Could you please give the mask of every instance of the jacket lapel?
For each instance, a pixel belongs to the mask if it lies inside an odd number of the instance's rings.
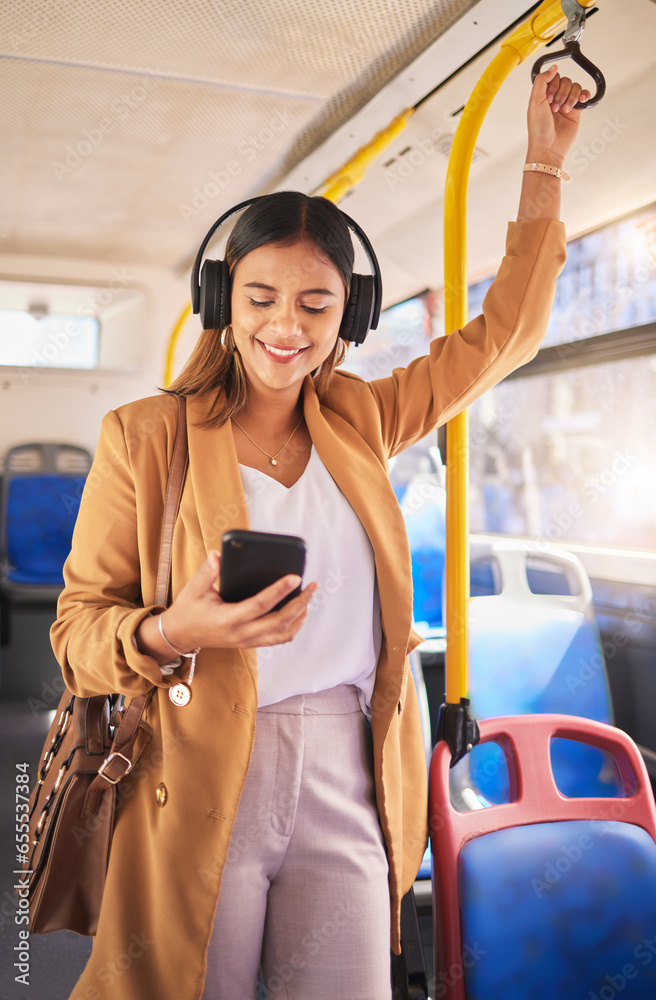
[[[197,426],[206,419],[212,403],[211,397],[192,397],[188,399],[187,417],[189,452],[189,472],[192,488],[191,494],[180,511],[193,536],[203,546],[205,555],[212,549],[220,550],[223,533],[231,529],[249,529],[247,510],[230,423],[226,423],[220,429],[208,429]]]
[[[187,420],[189,459],[188,480],[183,496],[179,515],[184,524],[188,542],[193,547],[196,564],[200,565],[212,548],[220,551],[223,533],[231,529],[249,529],[248,515],[230,423],[216,429],[198,427],[207,417],[213,401],[211,397],[192,397],[187,400]],[[252,680],[253,706],[257,704],[257,665],[255,649],[241,649],[238,654]]]

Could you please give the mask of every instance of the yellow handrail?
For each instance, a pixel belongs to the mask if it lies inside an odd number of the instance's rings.
[[[183,308],[169,337],[166,354],[163,387],[167,388],[170,384],[172,380],[173,362],[178,339],[184,325],[191,314],[192,307],[190,302]]]
[[[475,144],[485,116],[500,87],[513,69],[566,27],[567,21],[559,0],[547,0],[501,44],[501,48],[478,81],[462,113],[450,154],[445,187],[444,225],[445,291],[445,326],[447,334],[465,325],[467,321],[466,206],[468,180]],[[448,704],[458,704],[469,695],[468,633],[469,572],[468,413],[465,411],[447,423],[446,597],[447,650],[446,655],[446,700]],[[590,7],[596,0],[580,0],[581,6]]]
[[[371,163],[378,158],[384,150],[405,128],[409,119],[414,114],[414,108],[410,108],[397,115],[385,128],[381,130],[365,145],[359,149],[346,163],[330,176],[312,193],[318,194],[335,203],[339,202],[351,188],[355,187],[364,177]]]
[[[454,139],[450,155],[445,187],[444,221],[445,299],[445,331],[449,333],[464,326],[467,321],[466,203],[469,173],[476,141],[483,121],[493,99],[501,85],[519,61],[519,55],[514,48],[504,46],[481,76],[464,109]],[[459,705],[460,699],[469,697],[467,612],[469,597],[469,518],[468,473],[469,461],[468,414],[465,410],[447,423],[446,590],[446,702]]]

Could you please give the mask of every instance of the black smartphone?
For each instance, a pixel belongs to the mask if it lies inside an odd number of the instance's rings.
[[[301,537],[236,529],[224,533],[222,541],[219,594],[226,602],[236,602],[251,597],[287,574],[296,574],[302,577],[305,568],[306,548],[304,541]],[[301,592],[300,585],[271,610],[276,611]]]

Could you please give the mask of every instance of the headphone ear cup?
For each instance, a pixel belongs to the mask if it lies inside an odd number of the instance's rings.
[[[223,329],[230,321],[230,283],[229,270],[225,262],[221,260],[206,260],[202,266],[200,281],[200,314],[202,329]]]
[[[357,345],[363,343],[371,326],[375,301],[375,282],[373,276],[353,273],[351,283],[349,298],[346,305],[339,334],[346,341],[353,342]]]
[[[221,286],[219,306],[219,328],[223,329],[231,322],[231,283],[228,264],[224,261],[220,261],[221,269]]]
[[[353,342],[352,334],[354,318],[357,305],[358,294],[357,290],[358,280],[358,275],[354,273],[352,276],[349,295],[345,305],[343,316],[339,331],[339,337],[348,342]]]

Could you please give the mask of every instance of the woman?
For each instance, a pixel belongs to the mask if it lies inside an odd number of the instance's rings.
[[[454,335],[432,342],[430,356],[372,384],[333,370],[343,352],[338,336],[353,260],[351,238],[338,210],[323,200],[285,192],[256,203],[238,221],[226,251],[231,277],[231,324],[225,331],[205,331],[193,356],[171,391],[188,395],[189,468],[173,541],[171,606],[153,604],[163,496],[177,422],[177,401],[166,394],[132,403],[105,417],[92,476],[82,502],[52,639],[69,690],[83,697],[115,690],[131,697],[158,686],[147,715],[154,736],[138,768],[124,780],[98,934],[74,999],[245,1000],[254,996],[259,961],[268,995],[308,1000],[379,1000],[390,996],[389,943],[399,951],[399,900],[413,883],[426,842],[426,776],[416,700],[406,657],[419,640],[411,631],[412,602],[410,560],[401,515],[386,473],[387,459],[442,423],[535,353],[546,327],[556,277],[564,261],[564,235],[558,219],[560,180],[542,169],[525,171],[517,223],[510,228],[507,254],[480,316]],[[284,578],[249,600],[226,606],[214,586],[221,569],[217,550],[224,530],[248,527],[309,536],[308,585],[280,611],[271,609],[298,585],[298,578]],[[529,105],[528,163],[560,168],[576,136],[580,114],[571,107],[590,95],[551,68],[534,82]],[[189,676],[189,652],[199,649],[190,703],[181,709],[166,698],[166,688]]]

